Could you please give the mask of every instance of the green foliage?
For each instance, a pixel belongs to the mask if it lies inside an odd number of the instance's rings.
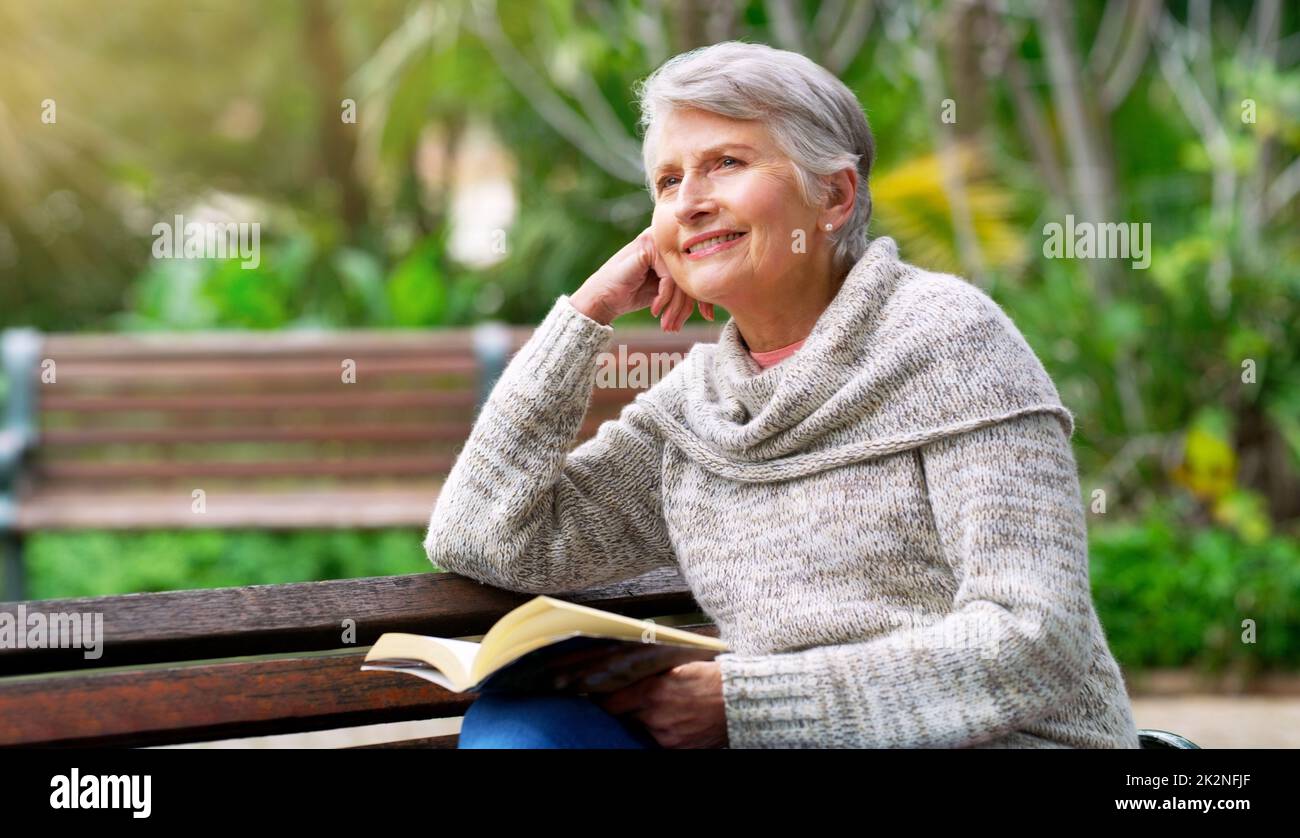
[[[1268,669],[1293,670],[1300,666],[1300,583],[1300,544],[1293,533],[1255,540],[1239,538],[1230,531],[1189,526],[1187,505],[1173,502],[1157,505],[1135,520],[1094,524],[1090,532],[1093,596],[1111,648],[1124,667],[1193,665],[1212,672],[1231,667],[1253,673]],[[1256,643],[1243,643],[1243,620],[1255,621]]]
[[[127,330],[275,329],[309,327],[421,327],[473,321],[472,301],[465,298],[477,284],[450,278],[442,240],[432,236],[422,241],[385,276],[383,261],[358,248],[325,249],[305,230],[292,235],[263,245],[259,266],[245,269],[238,260],[160,260],[153,263],[134,288],[130,310],[116,318],[118,327]]]
[[[431,239],[421,244],[399,264],[387,284],[389,308],[396,325],[412,327],[419,326],[437,325],[446,321],[448,294],[444,278],[438,268],[441,250],[437,241]]]
[[[26,545],[31,599],[40,599],[267,584],[419,573],[433,570],[422,549],[422,533],[408,530],[357,531],[347,530],[287,532],[215,531],[126,533],[103,531],[37,533]]]

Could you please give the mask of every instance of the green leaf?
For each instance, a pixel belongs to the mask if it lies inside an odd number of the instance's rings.
[[[389,304],[395,325],[408,327],[437,325],[444,322],[447,309],[447,291],[443,274],[436,257],[439,250],[435,245],[427,243],[412,252],[398,267],[388,281],[387,294]]]

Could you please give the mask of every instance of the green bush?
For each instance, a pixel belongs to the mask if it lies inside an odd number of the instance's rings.
[[[389,530],[371,531],[334,530],[295,532],[237,531],[152,532],[132,533],[93,531],[69,533],[51,532],[35,534],[27,543],[29,598],[40,599],[296,582],[416,573],[434,570],[421,548],[422,533],[417,530]]]
[[[1094,525],[1090,531],[1092,586],[1099,615],[1116,658],[1127,667],[1194,666],[1210,672],[1232,668],[1248,674],[1270,669],[1293,670],[1300,665],[1300,590],[1300,544],[1292,533],[1248,540],[1227,529],[1187,525],[1176,501],[1151,506],[1138,520]],[[1254,620],[1255,643],[1243,642],[1243,621]]]

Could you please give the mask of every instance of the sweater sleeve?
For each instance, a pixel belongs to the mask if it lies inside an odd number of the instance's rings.
[[[595,436],[570,452],[590,403],[597,363],[614,330],[580,313],[564,294],[506,367],[486,401],[438,496],[423,544],[433,565],[503,589],[541,594],[580,590],[632,577],[658,567],[676,565],[676,557],[664,524],[660,494],[662,442],[636,402],[626,405],[617,421],[604,421]]]
[[[950,614],[930,625],[903,629],[866,642],[824,646],[773,655],[720,654],[730,747],[963,747],[998,738],[1046,716],[1066,702],[1083,684],[1092,656],[1091,600],[1085,523],[1074,455],[1057,418],[1036,412],[932,443],[918,450],[942,551],[954,575],[956,590]]]

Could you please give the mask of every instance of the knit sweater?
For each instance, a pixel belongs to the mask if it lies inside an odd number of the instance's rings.
[[[1000,307],[973,284],[901,262],[892,239],[872,241],[795,355],[762,371],[745,349],[733,318],[715,343],[696,343],[681,362],[577,448],[574,443],[590,402],[598,360],[615,331],[577,311],[564,294],[508,365],[484,405],[435,505],[424,545],[432,564],[488,584],[521,592],[560,594],[676,566],[730,650],[718,656],[730,747],[1139,747],[1122,673],[1111,654],[1091,596],[1085,521],[1071,439],[1075,423],[1037,357]]]

